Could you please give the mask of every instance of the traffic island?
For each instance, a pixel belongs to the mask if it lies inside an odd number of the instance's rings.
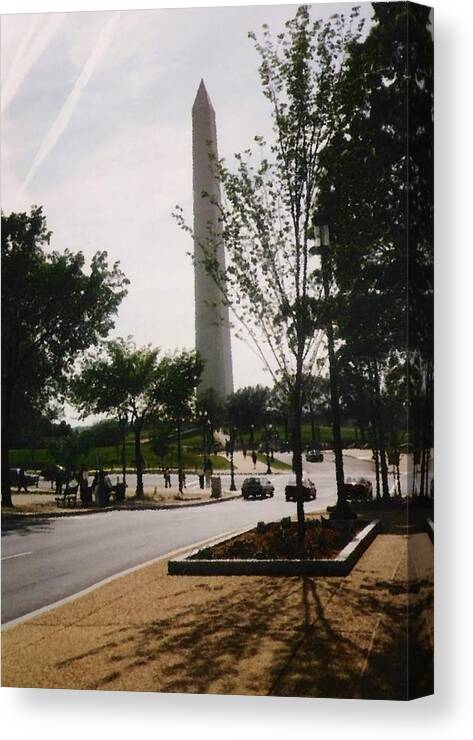
[[[321,522],[316,536],[320,539],[324,532],[330,532],[325,539],[330,557],[301,557],[265,557],[266,553],[261,546],[258,528],[230,537],[226,536],[217,541],[210,547],[203,550],[194,550],[180,557],[168,561],[168,575],[217,576],[248,576],[252,575],[295,576],[347,576],[380,531],[381,525],[379,520],[357,523],[357,527],[342,531],[325,528]],[[238,557],[238,552],[243,551],[246,555],[253,547],[254,557]],[[336,542],[342,542],[341,548],[336,548]]]

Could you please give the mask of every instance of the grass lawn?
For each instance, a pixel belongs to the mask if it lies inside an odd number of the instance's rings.
[[[10,466],[38,470],[54,464],[56,462],[46,448],[40,449],[23,449],[10,449]],[[202,433],[196,426],[183,432],[183,452],[182,457],[184,467],[188,469],[199,469],[202,465]],[[92,470],[97,466],[117,469],[121,467],[121,445],[93,448],[80,460]],[[144,430],[143,435],[142,452],[145,459],[146,467],[151,468],[161,467],[162,461],[153,451],[148,440],[152,432]],[[132,436],[127,435],[126,446],[126,455],[127,467],[134,467],[134,444]],[[174,440],[170,450],[164,459],[164,465],[173,468],[177,468],[177,452]],[[223,455],[211,456],[215,469],[226,470],[230,468],[230,463]],[[306,423],[302,425],[302,440],[304,445],[311,444],[312,437],[310,424]],[[355,430],[351,427],[342,427],[342,438],[347,442],[355,442]],[[321,442],[329,442],[332,438],[331,428],[327,426],[319,426]],[[280,461],[275,461],[272,465],[275,469],[284,470],[290,470],[290,466]],[[280,439],[284,439],[284,426],[274,426],[274,433],[279,435]],[[255,445],[259,445],[262,440],[262,430],[255,430]],[[244,442],[250,450],[249,434],[243,434]],[[265,453],[258,455],[258,459],[265,463]]]
[[[38,470],[53,465],[55,461],[47,449],[11,449],[10,454],[10,466]],[[117,469],[121,469],[121,446],[104,447],[92,448],[87,455],[82,456],[78,462],[85,465],[90,469],[98,467]],[[163,461],[153,452],[149,444],[145,442],[142,446],[142,452],[147,468],[161,468],[162,461],[166,467],[177,468],[177,450],[173,446]],[[185,469],[198,469],[202,467],[204,457],[183,445],[182,460]],[[220,470],[230,469],[230,463],[222,456],[212,454],[211,458],[214,468]],[[127,442],[126,449],[126,463],[129,468],[134,467],[134,447],[131,442]]]
[[[292,470],[291,465],[290,465],[276,458],[272,461],[270,461],[270,465],[271,469],[275,470],[279,470],[290,471]],[[262,453],[257,453],[257,457],[258,461],[263,463],[265,466],[267,463],[267,459],[266,454]]]

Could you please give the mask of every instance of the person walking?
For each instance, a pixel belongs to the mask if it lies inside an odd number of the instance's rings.
[[[20,468],[18,476],[18,492],[19,494],[22,488],[28,494],[27,481],[25,473],[24,468]]]
[[[171,488],[171,476],[169,468],[166,468],[164,472],[164,477],[165,489],[170,488]]]
[[[257,456],[256,452],[253,450],[251,458],[252,458],[253,465],[253,469],[256,470]]]

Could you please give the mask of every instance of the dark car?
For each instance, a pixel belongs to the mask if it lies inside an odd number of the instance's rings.
[[[26,486],[33,486],[38,487],[39,480],[40,476],[34,472],[28,471],[24,471],[24,482]],[[9,481],[11,485],[18,485],[19,481],[20,472],[20,468],[10,468],[9,471]]]
[[[313,462],[317,463],[319,462],[323,462],[324,458],[323,453],[319,450],[308,450],[306,454],[306,460],[309,462]]]
[[[274,485],[268,480],[260,479],[255,477],[251,477],[244,480],[242,487],[242,494],[244,499],[274,497]]]
[[[316,499],[316,489],[314,483],[309,479],[305,479],[302,483],[302,500],[306,502]],[[295,482],[286,486],[285,491],[286,501],[292,501],[296,502],[298,499],[298,489]]]
[[[373,497],[373,487],[371,481],[365,478],[357,478],[359,479],[348,478],[345,482],[345,496],[348,501],[370,501]]]
[[[57,465],[53,465],[42,470],[41,475],[45,480],[50,481],[52,486],[59,481],[63,483],[66,479],[66,472],[64,467]]]

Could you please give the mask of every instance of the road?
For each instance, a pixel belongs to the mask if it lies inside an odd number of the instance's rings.
[[[280,474],[270,477],[275,486],[274,498],[261,501],[245,501],[241,499],[204,506],[152,511],[115,511],[84,516],[29,520],[26,524],[6,523],[2,530],[2,624],[76,593],[109,577],[185,546],[228,532],[251,526],[262,520],[269,521],[295,514],[295,504],[286,502],[284,496],[284,488],[291,476]],[[305,505],[307,512],[324,510],[326,506],[335,502],[335,476],[332,453],[327,453],[323,463],[305,463],[305,470],[317,487],[317,499]],[[372,478],[371,463],[345,456],[345,473],[347,477],[365,475]],[[189,475],[188,485],[191,490],[196,484],[196,478]],[[223,487],[229,488],[229,476],[223,476]],[[236,477],[237,486],[241,486],[244,477]]]

